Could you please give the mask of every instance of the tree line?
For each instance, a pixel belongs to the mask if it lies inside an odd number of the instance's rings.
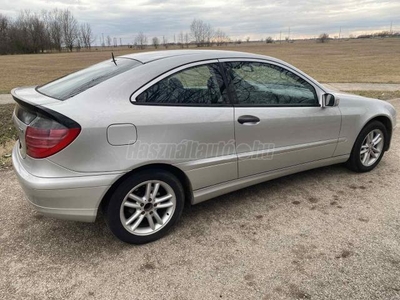
[[[208,46],[215,45],[220,46],[227,43],[231,42],[231,41],[227,34],[220,29],[214,29],[210,24],[203,21],[199,19],[194,19],[191,24],[189,32],[185,32],[181,31],[177,36],[175,34],[173,41],[169,41],[167,37],[163,36],[161,40],[159,37],[153,37],[150,41],[151,45],[157,50],[161,45],[166,48],[177,45],[181,48],[188,48],[190,44],[194,44],[198,47]],[[134,41],[133,46],[138,49],[145,49],[148,44],[149,39],[143,32],[139,32]]]
[[[28,10],[21,11],[14,20],[0,13],[0,54],[18,54],[41,53],[51,51],[61,51],[65,49],[72,52],[74,48],[78,51],[83,48],[91,49],[96,39],[89,23],[79,23],[72,13],[67,9],[55,9],[51,10],[43,10],[39,13]],[[150,44],[156,49],[162,46],[167,49],[171,46],[177,46],[181,48],[188,48],[190,44],[200,47],[216,45],[219,46],[233,42],[237,44],[242,44],[241,40],[232,41],[226,33],[219,28],[215,29],[212,25],[199,19],[194,19],[190,25],[188,33],[182,31],[177,35],[173,35],[173,41],[169,41],[167,36],[149,38],[143,32],[139,32],[134,39],[132,44],[128,44],[129,47],[134,47],[138,49],[144,49]],[[400,33],[392,31],[361,35],[356,38],[387,37],[399,37]],[[118,38],[107,35],[105,40],[103,35],[99,40],[102,47],[118,46]],[[322,43],[328,42],[331,39],[327,33],[323,33],[315,40]],[[276,42],[272,37],[268,37],[264,40],[267,44]],[[286,37],[286,42],[291,42],[290,37]],[[250,37],[246,37],[246,42],[250,42]],[[123,41],[120,38],[120,47]]]
[[[74,48],[79,50],[84,47],[90,49],[94,42],[95,38],[89,23],[79,23],[72,13],[67,9],[55,9],[50,11],[44,10],[38,13],[27,10],[21,11],[16,19],[14,20],[4,15],[0,14],[0,54],[20,54],[37,53],[55,50],[61,52],[64,47],[70,51]]]
[[[357,36],[358,39],[369,38],[377,38],[394,37],[400,37],[400,32],[386,31],[380,31],[382,32],[378,32],[371,34],[364,34]]]
[[[357,37],[351,36],[349,37],[352,38],[362,39],[375,38],[385,38],[396,37],[400,37],[400,32],[384,31],[380,31],[382,32],[377,32],[375,33],[358,35]],[[323,33],[319,35],[319,36],[316,40],[317,42],[322,43],[329,42],[327,41],[331,40],[333,39],[327,33]]]
[[[52,51],[61,51],[65,49],[69,51],[78,50],[85,48],[90,50],[96,39],[89,23],[79,23],[72,13],[67,9],[56,9],[52,10],[43,10],[39,13],[26,10],[21,11],[14,20],[0,13],[0,54],[21,54],[42,53]],[[166,48],[177,45],[181,48],[188,48],[191,43],[198,47],[209,46],[215,44],[219,46],[230,42],[228,35],[220,29],[214,29],[210,24],[198,19],[194,19],[190,26],[190,32],[180,32],[177,36],[174,35],[174,41],[169,41],[167,37],[154,37],[150,40],[142,31],[135,38],[133,42],[134,47],[140,49],[144,49],[150,44],[156,48],[162,46]],[[117,38],[112,38],[108,35],[105,40],[103,36],[100,40],[101,46],[118,46]]]

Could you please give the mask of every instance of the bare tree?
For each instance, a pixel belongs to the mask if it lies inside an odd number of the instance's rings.
[[[51,30],[50,32],[52,41],[59,52],[61,52],[62,48],[63,34],[63,17],[62,12],[56,9],[55,8],[52,12],[51,16],[52,16]]]
[[[48,47],[49,41],[47,33],[45,24],[43,20],[39,14],[33,13],[29,10],[21,11],[14,24],[15,29],[14,34],[15,34],[14,38],[17,44],[22,45],[22,53],[37,53],[41,51],[43,52]]]
[[[110,35],[107,35],[106,39],[106,43],[108,47],[111,47],[112,43],[112,39]]]
[[[160,42],[158,38],[159,37],[154,37],[153,36],[152,43],[155,49],[158,49]]]
[[[189,39],[189,34],[187,33],[185,33],[185,38],[184,36],[185,40],[185,44],[187,48],[189,47],[190,37]]]
[[[228,42],[229,38],[221,29],[217,29],[215,32],[213,42],[214,40],[214,44],[215,42],[217,46],[219,46],[223,45],[223,44]]]
[[[274,42],[273,38],[270,36],[266,38],[266,42],[267,44],[272,43]]]
[[[83,43],[84,47],[88,49],[91,49],[91,45],[94,43],[95,39],[95,38],[93,35],[93,33],[91,27],[89,23],[82,23],[80,27],[80,33]]]
[[[89,24],[84,24],[80,27],[77,21],[69,10],[60,10],[56,9],[49,11],[43,10],[39,13],[27,10],[21,11],[14,21],[0,14],[0,54],[19,53],[34,53],[43,52],[55,49],[61,51],[63,46],[67,47],[71,52],[75,46],[76,48],[85,47],[90,48],[95,39]]]
[[[168,47],[168,40],[164,35],[163,37],[163,42],[162,42],[164,47],[167,49]]]
[[[49,50],[52,50],[54,46],[52,41],[50,32],[51,28],[51,24],[49,16],[50,12],[49,12],[46,10],[42,10],[41,13],[40,18],[43,24],[44,28],[44,36],[42,48],[42,52]]]
[[[190,27],[191,34],[196,43],[197,47],[199,47],[202,45],[203,31],[203,21],[201,20],[194,19]]]
[[[77,21],[70,11],[67,9],[62,12],[62,22],[63,40],[66,47],[72,52],[73,48],[78,36],[78,23]]]
[[[178,45],[182,48],[184,48],[184,33],[181,31],[178,36]]]
[[[41,15],[41,19],[43,22],[45,28],[46,42],[45,48],[48,50],[56,49],[61,51],[61,44],[62,33],[60,33],[59,44],[60,45],[58,48],[57,46],[53,39],[52,35],[53,23],[53,11],[42,10]]]
[[[10,20],[5,16],[1,14],[0,15],[0,54],[5,54],[10,52],[9,36],[10,24]]]
[[[46,24],[43,18],[39,14],[35,13],[31,16],[31,20],[33,27],[33,31],[32,33],[35,37],[38,49],[40,51],[43,53],[45,50],[50,48],[50,37],[47,30]]]
[[[246,42],[249,43],[250,41],[250,37],[249,36],[246,38]]]
[[[77,36],[75,44],[76,51],[80,51],[83,45],[84,45],[83,38],[80,31],[78,29]]]
[[[143,32],[139,32],[135,39],[135,43],[139,49],[145,49],[145,48],[147,44],[147,37]]]
[[[194,19],[190,27],[191,34],[196,43],[198,47],[206,45],[210,45],[214,35],[214,31],[211,25],[202,21],[203,20]]]
[[[50,48],[53,48],[60,52],[61,52],[62,48],[63,37],[62,24],[62,11],[58,10],[59,9],[55,9],[51,11],[45,11],[47,10],[42,11],[42,15],[45,23],[46,25],[47,31],[50,41]]]
[[[211,25],[209,24],[204,24],[203,31],[203,43],[204,43],[209,46],[210,45],[214,35],[214,31]]]
[[[323,33],[317,38],[317,42],[324,43],[329,41],[329,34],[325,33]]]
[[[4,16],[0,17],[0,33],[1,41],[0,46],[2,54],[11,53],[34,53],[43,52],[46,50],[51,48],[51,41],[48,29],[47,21],[45,13],[40,14],[31,12],[28,9],[20,12],[17,18],[13,22]]]

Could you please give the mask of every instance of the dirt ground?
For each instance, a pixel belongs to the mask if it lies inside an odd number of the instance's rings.
[[[71,222],[45,218],[33,211],[26,201],[12,171],[0,171],[0,280],[0,299],[261,299],[400,299],[400,189],[400,134],[398,130],[394,133],[391,149],[373,172],[358,175],[339,165],[309,171],[250,187],[185,209],[182,219],[171,233],[161,240],[142,246],[127,245],[115,239],[101,219],[93,224]],[[400,112],[400,100],[392,102]]]

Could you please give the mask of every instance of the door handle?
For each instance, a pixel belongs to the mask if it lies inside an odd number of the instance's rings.
[[[243,115],[238,118],[238,122],[241,124],[248,125],[255,125],[259,124],[260,120],[258,117],[250,115]]]

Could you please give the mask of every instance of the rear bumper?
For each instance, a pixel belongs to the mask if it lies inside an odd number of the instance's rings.
[[[44,215],[61,219],[89,222],[94,222],[96,218],[99,205],[105,194],[114,181],[121,175],[119,174],[111,174],[89,175],[81,174],[81,176],[69,177],[42,177],[34,176],[25,169],[23,165],[23,160],[20,155],[17,144],[13,150],[12,156],[13,166],[19,182],[27,197],[28,201],[36,210]]]

